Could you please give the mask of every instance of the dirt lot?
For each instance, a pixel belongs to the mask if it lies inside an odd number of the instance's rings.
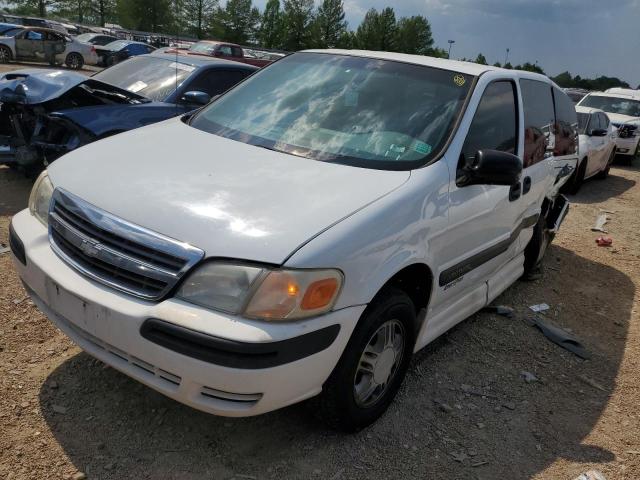
[[[255,418],[229,419],[206,415],[168,399],[89,357],[54,328],[27,298],[7,253],[0,257],[0,479],[83,478],[78,471],[93,479],[282,479],[358,479],[415,478],[426,479],[572,479],[589,468],[597,468],[609,479],[640,479],[640,381],[640,326],[636,295],[640,281],[640,190],[636,185],[640,178],[637,167],[613,169],[609,180],[588,182],[573,200],[572,209],[549,253],[543,279],[514,285],[495,302],[516,308],[516,320],[481,312],[464,322],[416,356],[397,401],[377,424],[354,436],[334,433],[312,419],[304,404]],[[556,346],[522,320],[529,314],[527,306],[543,302],[552,306],[545,315],[581,338],[592,356],[587,362]],[[26,206],[31,182],[0,166],[0,243],[6,244],[10,217]],[[614,212],[607,227],[615,242],[611,248],[596,247],[590,227],[601,209]],[[520,372],[533,373],[538,380],[527,384]]]

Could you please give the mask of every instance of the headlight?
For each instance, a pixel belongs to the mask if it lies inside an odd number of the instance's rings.
[[[32,214],[46,226],[48,225],[48,215],[52,194],[54,189],[52,183],[50,182],[46,169],[38,177],[32,189],[29,200],[29,209]]]
[[[187,278],[177,293],[177,297],[189,302],[209,308],[252,318],[270,320],[295,320],[321,314],[330,310],[334,305],[343,282],[342,274],[337,270],[301,270],[271,269],[266,267],[216,262],[211,262],[203,265]]]

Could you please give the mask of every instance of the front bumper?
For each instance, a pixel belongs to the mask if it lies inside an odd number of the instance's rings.
[[[12,229],[24,247],[26,265],[14,256],[14,263],[34,302],[56,325],[86,352],[146,385],[176,400],[206,412],[227,416],[247,416],[260,414],[295,403],[318,394],[342,353],[365,306],[347,308],[310,320],[287,323],[272,323],[255,321],[214,312],[171,298],[158,303],[152,303],[129,296],[87,279],[63,262],[50,248],[46,228],[25,209],[12,219]],[[239,346],[246,345],[248,351],[271,350],[265,346],[286,344],[289,340],[324,331],[339,329],[326,348],[299,359],[285,358],[287,363],[275,362],[250,367],[242,363],[233,368],[226,361],[215,362],[216,356],[198,356],[167,343],[143,337],[141,327],[151,319],[209,338]]]
[[[617,137],[615,141],[616,149],[616,154],[621,155],[627,155],[634,156],[637,150],[639,141],[640,141],[640,136],[634,136],[629,138],[623,138]]]

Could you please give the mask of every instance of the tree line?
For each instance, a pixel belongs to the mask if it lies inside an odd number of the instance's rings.
[[[173,34],[200,39],[211,38],[247,45],[257,45],[266,48],[294,51],[307,48],[338,48],[389,51],[447,58],[447,51],[435,46],[429,21],[422,15],[397,18],[393,8],[388,7],[379,11],[372,7],[355,30],[350,29],[346,21],[343,0],[325,0],[316,8],[313,0],[268,0],[262,12],[252,4],[252,0],[228,0],[223,8],[217,0],[4,0],[16,7],[11,10],[19,14],[60,17],[80,23],[96,24],[115,23],[128,29]],[[630,87],[627,83],[615,77],[599,77],[595,79],[585,79],[565,72],[553,78],[560,86],[598,90],[615,87]],[[537,63],[526,62],[515,66],[508,62],[503,65],[498,61],[494,66],[546,74]],[[487,65],[487,58],[480,52],[475,59],[464,58],[460,60]]]

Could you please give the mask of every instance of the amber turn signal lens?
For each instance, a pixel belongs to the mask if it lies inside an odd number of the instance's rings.
[[[301,310],[313,310],[325,307],[332,301],[338,288],[338,281],[334,278],[330,278],[316,281],[309,285],[302,300],[301,305]]]

